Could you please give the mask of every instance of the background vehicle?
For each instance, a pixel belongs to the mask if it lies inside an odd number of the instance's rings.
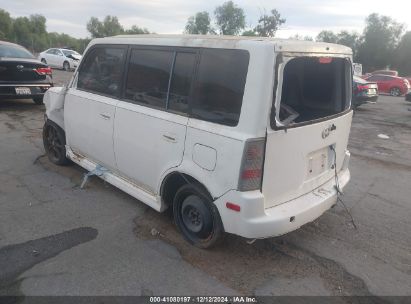
[[[401,96],[407,93],[410,88],[410,84],[407,79],[399,77],[394,76],[382,75],[373,75],[366,77],[365,80],[377,83],[379,92],[387,93],[391,95],[392,96]]]
[[[105,172],[100,177],[160,212],[172,207],[176,225],[186,240],[202,248],[212,246],[226,232],[249,238],[272,237],[290,232],[317,218],[337,202],[337,188],[342,189],[350,179],[348,165],[350,156],[347,146],[352,116],[351,104],[352,88],[352,50],[344,46],[322,43],[257,38],[206,36],[143,35],[139,36],[122,36],[96,39],[91,42],[68,88],[52,88],[45,97],[47,119],[44,126],[44,146],[50,160],[56,164],[64,164],[69,159],[90,171],[99,168]]]
[[[373,82],[369,82],[357,76],[353,76],[353,95],[352,106],[355,108],[361,105],[362,104],[369,102],[373,102],[377,101],[379,95],[378,94],[378,87],[377,83]]]
[[[39,54],[38,58],[44,63],[52,67],[61,68],[67,71],[71,69],[76,69],[82,57],[79,53],[73,50],[67,49],[55,48],[51,48]]]
[[[27,50],[22,46],[8,42],[0,41],[0,99],[31,98],[37,104],[42,104],[44,93],[53,85],[51,69],[46,65],[38,60]]]

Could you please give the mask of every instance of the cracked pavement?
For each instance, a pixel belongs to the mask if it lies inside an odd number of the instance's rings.
[[[353,227],[347,214],[339,204],[316,221],[282,237],[256,241],[251,245],[241,238],[229,235],[223,245],[213,250],[206,251],[195,248],[185,243],[177,232],[168,213],[159,214],[126,194],[94,177],[89,182],[84,190],[78,188],[85,170],[74,165],[63,167],[53,166],[44,155],[41,136],[44,108],[26,100],[0,102],[0,295],[232,295],[236,294],[259,295],[411,295],[411,186],[411,119],[410,104],[399,98],[381,96],[377,104],[364,106],[355,113],[350,141],[352,179],[347,187],[343,198],[359,229]],[[54,77],[64,80],[71,74],[58,70]],[[386,140],[376,137],[381,133],[388,135]],[[153,235],[153,227],[160,233]]]

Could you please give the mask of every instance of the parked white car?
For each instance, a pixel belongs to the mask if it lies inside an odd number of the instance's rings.
[[[39,54],[38,59],[44,63],[50,66],[50,67],[61,68],[67,71],[77,68],[82,57],[79,53],[73,50],[68,49],[56,48],[51,48]]]
[[[262,238],[276,236],[292,231],[317,218],[336,203],[338,194],[351,178],[348,168],[350,155],[347,148],[352,116],[351,103],[352,81],[352,51],[344,46],[322,43],[244,37],[143,35],[139,36],[120,36],[93,40],[89,45],[84,59],[66,88],[50,88],[45,96],[46,114],[43,136],[45,149],[50,160],[56,164],[65,164],[70,160],[126,192],[160,212],[172,207],[176,224],[188,242],[205,249],[216,243],[225,232],[249,238]]]

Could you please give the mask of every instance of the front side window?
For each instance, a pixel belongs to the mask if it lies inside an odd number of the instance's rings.
[[[290,58],[286,61],[282,75],[282,81],[281,94],[279,103],[275,104],[275,99],[273,109],[277,109],[276,118],[279,123],[279,127],[288,127],[297,126],[298,124],[321,119],[344,112],[344,111],[350,108],[352,78],[351,71],[351,64],[349,60],[345,58],[317,57],[298,57],[294,58]],[[272,126],[275,123],[272,117]]]
[[[191,114],[194,118],[231,126],[235,126],[238,124],[242,103],[249,61],[249,53],[244,50],[206,49],[201,51],[201,58],[198,70],[197,80],[194,89]]]
[[[125,98],[134,102],[146,104],[153,107],[166,109],[166,105],[170,74],[174,57],[174,52],[169,51],[151,50],[136,49],[132,51],[129,64],[126,85]]]
[[[84,90],[111,96],[118,96],[121,89],[121,81],[123,68],[123,64],[125,56],[125,48],[105,47],[98,47],[91,50],[89,54],[87,54],[84,62],[79,70],[77,88]]]

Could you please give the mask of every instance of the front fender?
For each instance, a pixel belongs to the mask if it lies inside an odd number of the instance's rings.
[[[43,98],[43,102],[46,108],[46,114],[49,120],[53,121],[55,123],[59,126],[64,130],[64,104],[66,89],[65,87],[51,87],[45,94]]]

